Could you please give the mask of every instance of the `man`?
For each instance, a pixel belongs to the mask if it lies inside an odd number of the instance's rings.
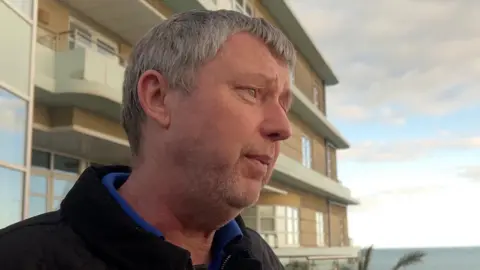
[[[132,149],[132,168],[119,166],[91,167],[85,170],[62,203],[60,210],[35,217],[10,226],[0,232],[0,269],[134,269],[177,270],[184,269],[237,270],[284,269],[266,242],[254,231],[246,228],[239,214],[258,200],[261,189],[268,182],[279,153],[280,142],[292,136],[287,114],[291,102],[290,71],[295,61],[294,47],[280,31],[262,19],[249,17],[233,11],[192,11],[176,15],[153,28],[139,42],[133,50],[124,80],[122,119]]]

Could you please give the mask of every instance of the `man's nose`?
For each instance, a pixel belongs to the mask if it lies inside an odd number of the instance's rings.
[[[287,112],[278,104],[275,104],[265,109],[265,118],[262,124],[261,129],[262,135],[266,138],[272,141],[280,141],[285,140],[291,137],[292,133],[290,122],[287,116]]]

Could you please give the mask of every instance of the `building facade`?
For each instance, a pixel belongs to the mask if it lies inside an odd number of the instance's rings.
[[[127,139],[120,124],[120,105],[122,98],[122,83],[126,60],[134,43],[152,26],[176,12],[192,9],[233,9],[252,16],[262,17],[281,28],[297,47],[298,59],[294,73],[294,103],[289,117],[293,128],[293,137],[282,143],[282,148],[271,183],[265,188],[257,205],[244,211],[243,216],[247,224],[263,235],[286,265],[307,265],[305,269],[333,269],[357,256],[358,248],[352,246],[348,233],[347,206],[358,203],[337,177],[336,151],[348,148],[348,143],[326,118],[326,98],[325,87],[339,82],[284,0],[132,0],[128,1],[110,0],[0,0],[0,18],[9,27],[2,31],[0,71],[0,141],[0,227],[38,214],[57,209],[60,202],[72,186],[81,171],[91,164],[128,164],[130,152]]]

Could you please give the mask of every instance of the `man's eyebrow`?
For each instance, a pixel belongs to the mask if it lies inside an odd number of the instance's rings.
[[[236,76],[234,77],[246,78],[254,80],[261,81],[267,83],[271,83],[275,82],[276,78],[273,76],[269,76],[265,74],[261,73],[245,72],[244,73],[240,73]]]

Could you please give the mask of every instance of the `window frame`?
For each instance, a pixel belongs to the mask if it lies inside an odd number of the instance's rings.
[[[35,151],[48,154],[49,162],[47,167],[41,166],[36,166],[32,161],[30,171],[31,169],[31,176],[36,176],[40,176],[46,178],[47,182],[47,193],[43,196],[47,198],[46,202],[47,204],[46,211],[48,212],[58,210],[55,206],[56,201],[59,202],[65,197],[69,190],[60,196],[56,196],[54,188],[56,180],[63,180],[69,182],[72,187],[77,180],[80,174],[86,167],[89,162],[87,160],[71,155],[57,152],[46,149],[36,148],[38,147],[33,147],[31,157],[32,160],[34,155],[33,152]],[[77,160],[79,163],[77,172],[64,171],[55,169],[55,157],[59,156]],[[33,193],[29,189],[28,194],[29,197],[37,197],[41,194]],[[30,217],[31,216],[28,212],[29,210],[27,210],[26,216]],[[29,180],[34,181],[32,177]],[[30,209],[30,205],[27,207]]]
[[[325,239],[325,217],[323,212],[321,212],[317,211],[316,214],[315,218],[316,222],[316,242],[317,246],[321,247],[325,247],[326,246]]]
[[[77,40],[77,36],[81,36],[86,39],[89,39],[89,43],[88,46],[82,46],[81,42],[78,42],[80,46],[78,47],[89,49],[89,48],[107,57],[118,57],[119,49],[118,43],[106,37],[93,29],[93,28],[72,16],[69,16],[69,28],[71,32],[69,36],[69,43],[70,49],[77,48],[76,46]],[[72,47],[72,43],[76,45]],[[101,43],[101,45],[98,44]]]
[[[33,16],[35,11],[36,13],[34,2],[34,0],[26,0],[18,1],[6,0],[5,2],[7,6],[8,6],[13,9],[21,15],[26,17],[25,18],[31,21],[33,20]]]
[[[333,162],[331,153],[330,151],[335,149],[335,147],[329,141],[325,140],[325,142],[326,148],[325,146],[326,151],[325,155],[326,169],[326,173],[327,177],[331,178],[333,173],[332,166]]]
[[[319,104],[319,90],[317,86],[313,86],[313,101],[314,105],[318,108]]]
[[[312,168],[313,158],[312,140],[307,136],[306,135],[302,135],[301,139],[301,143],[302,151],[301,149],[302,155],[302,165],[307,168],[310,169]]]
[[[242,215],[247,225],[259,233],[265,241],[275,248],[280,247],[298,247],[300,244],[300,216],[299,209],[294,207],[283,205],[256,205],[245,210],[254,212],[243,214]],[[263,230],[262,225],[262,220],[269,220],[273,221],[274,226],[273,230]],[[262,208],[270,208],[272,215],[261,215]],[[292,214],[289,218],[288,213],[289,209]],[[252,220],[254,224],[249,224]],[[253,214],[253,216],[247,214]]]

